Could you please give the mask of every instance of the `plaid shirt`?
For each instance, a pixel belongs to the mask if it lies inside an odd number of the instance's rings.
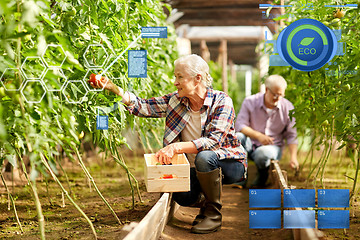
[[[234,121],[235,116],[232,99],[223,92],[214,90],[208,87],[206,97],[203,105],[200,110],[202,131],[200,139],[192,140],[198,151],[211,150],[217,154],[220,160],[227,159],[232,159],[237,160],[243,163],[246,170],[247,166],[246,154],[239,141],[235,136]],[[188,122],[190,117],[190,103],[187,97],[180,98],[177,92],[171,93],[161,97],[155,97],[148,99],[142,99],[129,92],[131,104],[127,107],[130,113],[140,117],[153,117],[157,118],[166,117],[166,124],[163,142],[164,146],[180,140],[180,134]]]

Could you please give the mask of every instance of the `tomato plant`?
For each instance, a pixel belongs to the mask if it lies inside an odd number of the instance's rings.
[[[327,160],[334,145],[335,139],[341,143],[341,148],[351,143],[355,143],[359,151],[360,135],[360,126],[359,124],[360,112],[358,107],[360,103],[359,71],[360,53],[359,43],[360,37],[358,30],[360,23],[359,8],[349,8],[338,10],[334,13],[334,8],[324,6],[328,1],[313,1],[313,10],[305,10],[302,6],[308,2],[305,1],[291,1],[292,8],[286,8],[287,12],[292,14],[293,18],[286,23],[286,26],[299,19],[306,18],[315,19],[323,23],[332,29],[341,29],[341,38],[339,42],[346,44],[346,49],[343,44],[344,55],[337,55],[325,66],[315,71],[309,72],[304,72],[292,69],[291,67],[270,67],[269,74],[279,74],[285,77],[288,82],[287,96],[289,96],[289,100],[293,102],[295,109],[292,114],[296,119],[296,125],[299,133],[311,135],[312,141],[312,150],[320,145],[324,145],[325,149],[319,162],[314,165],[309,177],[315,174],[315,182],[318,176],[321,176],[321,184],[325,172]],[[356,168],[356,174],[351,195],[352,197],[356,191],[356,181],[359,168],[359,157],[356,162],[353,158],[354,167]]]
[[[90,92],[83,79],[90,70],[88,64],[101,65],[101,69],[124,50],[141,32],[140,26],[166,26],[166,17],[162,10],[163,6],[168,7],[157,0],[147,1],[79,0],[47,1],[19,0],[15,1],[5,0],[0,2],[0,69],[13,69],[1,72],[0,107],[0,164],[2,168],[5,160],[14,165],[17,160],[26,172],[22,156],[29,156],[31,172],[26,175],[32,190],[37,209],[41,238],[45,237],[44,219],[36,187],[36,178],[39,173],[46,175],[50,173],[68,199],[80,212],[90,225],[96,237],[96,232],[90,220],[81,209],[56,177],[59,156],[58,147],[61,146],[69,157],[79,162],[86,176],[98,190],[93,179],[83,163],[79,149],[84,134],[90,134],[95,144],[112,155],[115,161],[123,167],[128,177],[134,204],[134,194],[137,181],[132,175],[118,149],[120,145],[128,144],[121,133],[130,127],[139,131],[145,136],[152,135],[161,136],[163,121],[151,119],[135,119],[129,115],[122,103],[114,104],[122,99],[106,91],[100,92]],[[177,56],[173,26],[168,26],[168,39],[157,39],[139,40],[133,49],[146,49],[148,53],[148,77],[143,79],[127,79],[127,58],[125,54],[107,73],[115,83],[127,90],[131,90],[141,97],[160,95],[173,90],[172,81],[173,62]],[[106,113],[109,117],[109,130],[96,130],[96,118],[98,114],[98,108],[105,108],[113,106],[113,111]],[[54,74],[46,75],[50,65],[56,67],[62,76]],[[44,80],[57,83],[49,85],[60,88],[53,91],[46,91],[49,87]],[[117,219],[116,215],[101,193],[97,192]],[[87,48],[91,46],[99,46],[98,51]],[[30,81],[30,74],[35,79]],[[83,57],[90,58],[88,62]],[[51,51],[49,45],[53,46]]]

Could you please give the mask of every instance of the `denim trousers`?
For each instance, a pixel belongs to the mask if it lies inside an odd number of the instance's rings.
[[[240,132],[237,132],[236,135],[239,140],[244,148],[248,155],[248,159],[253,160],[255,163],[258,169],[264,169],[270,166],[270,162],[272,159],[279,160],[280,160],[282,154],[282,150],[279,146],[275,145],[263,145],[258,147],[254,147],[250,138]]]
[[[245,167],[242,163],[232,159],[228,159],[220,160],[216,153],[209,150],[199,152],[196,156],[195,161],[195,168],[190,168],[190,192],[179,192],[173,193],[173,198],[179,205],[184,206],[188,206],[194,204],[198,199],[202,190],[199,182],[196,176],[196,170],[200,172],[209,172],[218,168],[221,168],[223,176],[222,180],[223,184],[230,184],[239,181],[243,176],[245,171]]]

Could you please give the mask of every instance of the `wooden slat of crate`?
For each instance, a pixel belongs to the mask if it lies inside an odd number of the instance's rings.
[[[190,167],[189,163],[186,158],[185,154],[181,154],[175,155],[172,161],[172,165],[156,165],[157,161],[154,154],[144,154],[145,164],[145,182],[148,192],[183,192],[190,191]],[[165,175],[171,175],[175,178],[163,179],[161,178]]]
[[[165,174],[172,174],[176,176],[178,178],[185,178],[189,177],[189,168],[185,165],[161,165],[157,166],[148,166],[147,169],[147,179],[149,180],[154,179],[158,179],[164,175]]]
[[[176,178],[172,179],[166,179],[148,180],[146,185],[148,193],[149,192],[183,192],[190,191],[190,179],[188,178]]]

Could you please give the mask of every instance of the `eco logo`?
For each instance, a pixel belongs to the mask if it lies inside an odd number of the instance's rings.
[[[279,36],[276,43],[278,50],[278,52],[282,59],[294,68],[303,71],[312,71],[322,67],[334,57],[337,51],[337,39],[333,31],[317,20],[311,19],[300,19],[290,25],[283,30],[282,31]]]

